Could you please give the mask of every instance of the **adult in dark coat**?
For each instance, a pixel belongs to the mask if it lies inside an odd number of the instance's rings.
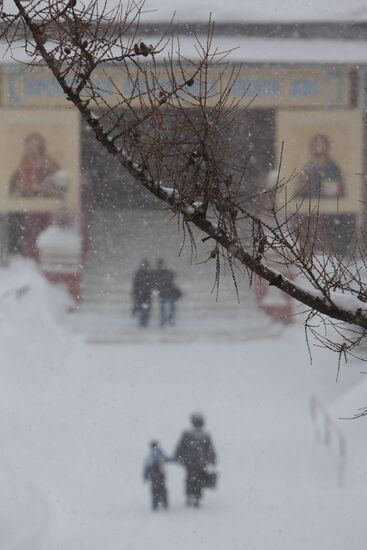
[[[174,280],[175,275],[174,272],[167,268],[163,260],[164,259],[158,259],[156,268],[154,274],[154,288],[158,291],[160,310],[160,327],[163,328],[169,325],[173,325],[175,321],[176,309],[176,302],[182,295],[181,290],[175,285]]]
[[[132,314],[137,317],[139,326],[142,327],[147,327],[149,322],[150,316],[153,285],[153,273],[147,260],[143,259],[138,270],[136,272],[133,279],[133,288],[132,290],[133,306]]]
[[[191,417],[192,428],[184,432],[178,444],[175,454],[175,460],[184,466],[186,470],[186,489],[187,505],[198,507],[202,496],[202,491],[207,485],[207,476],[208,478],[207,466],[216,464],[216,455],[210,435],[204,429],[204,418],[199,414],[193,414]]]

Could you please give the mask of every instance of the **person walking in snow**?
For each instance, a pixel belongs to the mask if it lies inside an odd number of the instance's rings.
[[[132,314],[137,317],[139,326],[143,328],[147,327],[150,319],[151,304],[152,300],[153,280],[153,273],[147,260],[143,259],[139,268],[134,275],[132,293],[133,305]]]
[[[150,444],[150,451],[145,464],[143,477],[145,481],[149,481],[151,486],[152,509],[157,510],[160,505],[167,509],[168,507],[168,495],[166,485],[165,470],[164,463],[171,461],[162,451],[157,441],[152,441]]]
[[[183,433],[177,447],[175,454],[175,460],[186,468],[186,489],[187,505],[198,507],[202,496],[203,489],[209,486],[209,479],[217,474],[207,472],[208,465],[215,465],[216,461],[216,455],[210,435],[204,429],[204,417],[200,414],[191,414],[191,420],[192,428]],[[213,481],[213,479],[211,479],[210,487]]]
[[[167,268],[163,259],[157,259],[157,266],[154,272],[154,288],[158,291],[160,311],[160,327],[163,328],[169,325],[173,325],[175,321],[176,309],[176,301],[182,296],[182,292],[174,283],[174,279],[175,275],[174,272]]]

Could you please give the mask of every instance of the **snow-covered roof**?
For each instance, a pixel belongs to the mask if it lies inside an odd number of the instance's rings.
[[[174,12],[176,12],[176,21],[185,22],[200,22],[207,21],[210,13],[217,22],[236,22],[240,23],[261,22],[354,22],[367,21],[367,5],[366,0],[184,0],[146,0],[144,20],[161,22],[170,20]],[[117,5],[119,0],[99,0],[101,6],[113,7]],[[4,0],[4,9],[8,12],[14,11],[14,0]],[[77,0],[77,4],[86,4],[89,0]]]
[[[324,22],[335,23],[367,22],[367,0],[303,0],[299,1],[289,0],[227,0],[179,0],[146,0],[142,20],[147,22],[147,33],[154,33],[154,23],[168,22],[176,10],[175,20],[182,23],[186,22],[191,23],[190,31],[196,30],[192,22],[205,23],[211,13],[214,20],[220,23],[230,22],[239,24],[252,23],[318,23]],[[216,37],[219,50],[232,50],[228,59],[233,62],[256,63],[321,63],[344,64],[365,64],[367,59],[367,41],[360,39],[338,39],[339,34],[327,37],[323,34],[315,38],[271,37],[268,30],[263,37],[251,37],[241,33],[229,35],[229,30],[222,26],[221,34]],[[27,60],[22,47],[14,48],[12,52],[7,51],[6,45],[0,43],[0,63]],[[192,36],[181,35],[181,53],[194,59],[196,53]],[[98,0],[110,9],[117,5],[119,0]],[[8,11],[14,11],[13,0],[5,0],[4,5]],[[157,38],[144,35],[144,40],[154,44]],[[352,25],[352,34],[344,38],[354,38]],[[89,0],[78,0],[78,3],[85,3]],[[205,43],[204,35],[201,40]],[[141,32],[145,31],[142,25]]]
[[[214,44],[218,46],[218,51],[224,51],[231,50],[227,59],[233,62],[254,63],[303,63],[362,64],[367,63],[367,41],[346,41],[315,39],[280,39],[219,36],[214,39]],[[194,54],[194,40],[189,37],[181,37],[180,42],[180,50],[183,55],[190,56]]]
[[[230,51],[226,60],[236,63],[307,63],[340,64],[363,65],[367,63],[367,41],[347,40],[342,41],[321,39],[288,39],[254,38],[239,36],[217,36],[214,40],[213,45],[218,47],[219,52]],[[10,52],[5,43],[0,43],[0,63],[7,63],[15,61],[27,61],[24,49],[19,45]],[[195,59],[197,55],[194,36],[181,36],[180,41],[180,53],[186,57]],[[148,43],[154,44],[156,37],[145,37]],[[202,36],[202,43],[205,43],[205,36]]]
[[[176,10],[176,21],[206,21],[210,13],[217,22],[233,21],[238,22],[309,22],[332,21],[367,21],[367,5],[366,0],[258,0],[186,0],[159,0],[146,0],[145,10],[156,10],[145,14],[144,19],[157,21],[168,20]],[[107,4],[115,4],[117,0],[107,0]]]

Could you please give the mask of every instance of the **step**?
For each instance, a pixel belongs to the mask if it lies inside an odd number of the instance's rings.
[[[100,315],[96,316],[86,314],[82,315],[74,314],[73,318],[68,321],[70,325],[76,333],[80,334],[88,343],[103,344],[129,344],[168,343],[186,343],[214,341],[219,342],[241,342],[256,339],[261,339],[265,336],[276,336],[282,332],[283,328],[280,324],[275,323],[261,316],[253,317],[250,323],[248,318],[243,320],[243,324],[238,322],[231,323],[224,319],[221,323],[208,323],[207,316],[204,321],[197,319],[193,319],[189,322],[183,320],[178,316],[175,326],[161,330],[157,325],[157,319],[153,320],[147,329],[137,329],[134,319],[125,320],[120,318],[104,317]]]

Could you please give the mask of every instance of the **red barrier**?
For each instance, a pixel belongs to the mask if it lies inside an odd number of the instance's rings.
[[[316,396],[312,396],[310,400],[310,413],[316,439],[318,442],[322,442],[327,448],[336,450],[337,455],[338,485],[339,489],[345,487],[347,458],[347,442],[345,436],[339,427],[330,416],[321,402]]]

